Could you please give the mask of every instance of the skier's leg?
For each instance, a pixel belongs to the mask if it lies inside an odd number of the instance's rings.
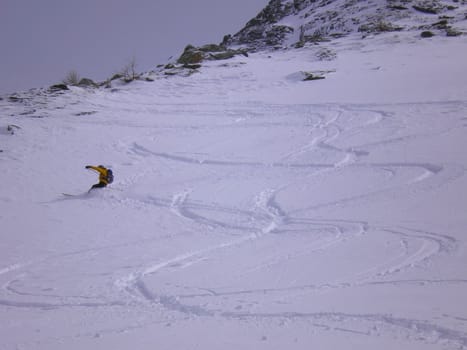
[[[104,182],[99,182],[99,183],[92,186],[88,192],[89,192],[94,189],[97,188],[103,188],[107,186]]]

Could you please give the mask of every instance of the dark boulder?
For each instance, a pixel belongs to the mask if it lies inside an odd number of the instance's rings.
[[[182,55],[178,58],[177,63],[189,68],[194,67],[199,68],[202,61],[209,60],[222,60],[229,59],[237,55],[241,55],[248,56],[247,49],[241,49],[236,50],[232,49],[229,49],[222,45],[213,44],[209,44],[201,47],[195,47],[189,44],[185,49]],[[171,67],[173,68],[173,64]]]
[[[49,90],[52,92],[65,91],[69,90],[68,86],[65,84],[57,84],[50,86]]]
[[[205,56],[204,57],[204,52],[197,48],[191,45],[188,45],[184,50],[184,51],[180,57],[178,58],[177,63],[182,64],[197,64],[203,61]]]
[[[434,36],[434,33],[430,31],[424,31],[421,33],[421,37],[424,38],[430,38]]]
[[[97,85],[93,80],[87,78],[83,78],[79,81],[78,86],[83,87],[98,87],[98,83]]]

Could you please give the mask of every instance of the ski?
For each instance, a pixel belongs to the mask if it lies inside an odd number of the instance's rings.
[[[89,195],[89,193],[88,192],[84,192],[86,193],[76,194],[63,193],[61,194],[67,198],[83,198]]]

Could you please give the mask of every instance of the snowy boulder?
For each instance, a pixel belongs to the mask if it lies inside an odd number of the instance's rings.
[[[295,72],[286,76],[286,79],[291,82],[300,82],[307,81],[320,80],[325,79],[325,78],[324,74],[327,72],[322,72],[298,71],[300,72]]]
[[[301,72],[304,77],[302,80],[304,81],[308,81],[319,80],[325,79],[325,77],[323,75],[310,72],[309,72],[303,71],[305,72]]]

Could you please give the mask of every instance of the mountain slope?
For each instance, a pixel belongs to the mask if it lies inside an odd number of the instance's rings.
[[[357,348],[362,349],[467,349],[467,315],[464,301],[467,290],[466,260],[467,144],[466,36],[421,39],[416,30],[366,37],[351,35],[299,49],[256,52],[221,61],[206,61],[197,69],[177,65],[159,69],[130,84],[114,81],[110,89],[71,88],[66,92],[29,91],[0,99],[0,160],[2,189],[0,193],[0,329],[1,349],[311,349]],[[86,194],[97,177],[83,168],[88,164],[104,164],[113,168],[116,181],[106,189]],[[303,81],[311,76],[326,78]],[[78,195],[64,198],[63,192]]]
[[[248,45],[256,48],[289,46],[294,45],[303,45],[308,42],[314,43],[359,32],[363,35],[374,33],[408,30],[416,30],[420,31],[432,30],[445,35],[456,35],[461,33],[454,27],[460,22],[464,22],[467,9],[465,1],[458,1],[418,0],[414,1],[380,0],[360,1],[338,0],[272,0],[256,17],[249,21],[243,29],[229,39],[229,43],[237,45]]]

